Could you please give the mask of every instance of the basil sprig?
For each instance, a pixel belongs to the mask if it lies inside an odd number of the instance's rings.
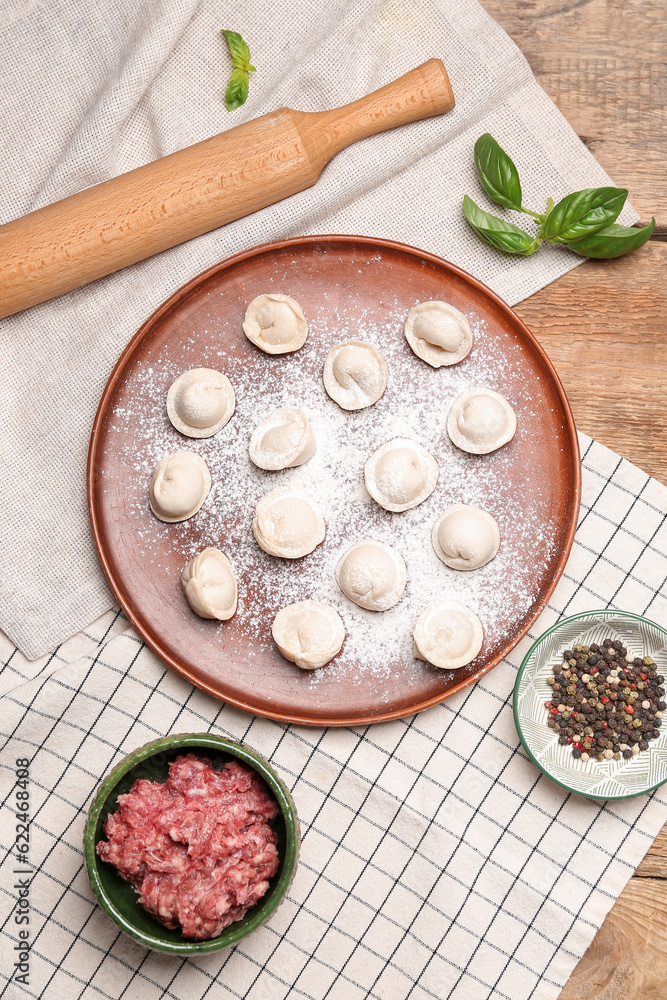
[[[544,223],[543,231],[545,239],[551,242],[565,244],[582,239],[605,228],[614,222],[624,205],[628,194],[628,190],[609,187],[582,190],[569,195],[562,199],[549,214]]]
[[[221,30],[228,44],[233,67],[225,96],[225,103],[228,111],[232,111],[244,104],[248,97],[249,85],[249,72],[256,72],[255,68],[250,62],[251,55],[247,44],[239,33],[227,30]]]
[[[592,235],[568,244],[572,250],[589,257],[611,259],[622,255],[640,247],[650,238],[655,227],[655,219],[652,219],[651,223],[641,229],[614,224]]]
[[[523,206],[521,185],[517,168],[509,156],[489,133],[479,137],[475,145],[475,164],[482,187],[491,200],[502,207],[529,215],[540,225],[537,233],[532,235],[514,224],[484,211],[466,194],[463,203],[464,216],[473,229],[484,242],[506,253],[528,256],[534,253],[543,242],[565,245],[581,255],[599,258],[614,258],[643,246],[654,232],[655,220],[641,229],[614,224],[628,197],[628,190],[609,187],[585,189],[568,195],[556,204],[549,197],[545,214],[535,212]]]
[[[521,211],[522,193],[518,171],[512,160],[490,135],[486,134],[479,138],[475,145],[475,162],[477,171],[481,184],[488,195],[495,203],[510,209]]]
[[[506,253],[526,255],[532,254],[537,249],[538,243],[521,229],[510,222],[494,216],[484,211],[471,199],[466,194],[463,204],[463,212],[468,222],[478,235],[487,243]]]

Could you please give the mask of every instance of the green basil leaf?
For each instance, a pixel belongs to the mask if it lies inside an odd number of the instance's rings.
[[[600,231],[613,223],[622,209],[628,194],[628,190],[611,187],[601,187],[574,192],[562,199],[549,214],[544,224],[544,237],[551,242],[568,244]]]
[[[655,229],[655,219],[653,218],[650,224],[640,229],[613,224],[606,228],[581,240],[570,243],[567,246],[583,256],[604,259],[611,259],[622,255],[643,246],[649,239]]]
[[[537,248],[538,244],[528,233],[511,223],[489,214],[483,210],[471,199],[466,194],[463,204],[463,211],[466,219],[476,233],[483,241],[501,251],[513,254],[531,255]]]
[[[485,191],[492,201],[504,207],[517,210],[521,209],[522,195],[521,186],[517,169],[510,157],[490,134],[486,133],[479,137],[475,145],[475,162],[480,181]]]
[[[225,96],[225,103],[228,111],[232,111],[243,105],[247,99],[249,87],[249,76],[246,70],[235,68],[232,72]]]
[[[226,39],[228,44],[234,68],[242,69],[247,71],[250,67],[250,51],[248,46],[239,33],[233,31],[223,30],[222,32]]]

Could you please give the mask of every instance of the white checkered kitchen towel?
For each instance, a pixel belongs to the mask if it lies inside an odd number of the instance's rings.
[[[4,516],[0,544],[0,626],[27,656],[38,657],[112,607],[113,600],[93,550],[86,517],[85,466],[89,434],[101,392],[120,351],[152,311],[183,283],[222,258],[268,240],[310,233],[351,233],[396,239],[436,253],[469,270],[513,305],[582,262],[570,251],[548,246],[529,259],[507,257],[483,245],[465,224],[460,206],[466,192],[493,209],[478,185],[473,164],[474,141],[488,130],[510,151],[520,168],[527,203],[536,207],[577,189],[611,182],[539,86],[518,48],[474,0],[248,0],[241,4],[226,0],[1,0],[0,7],[0,223],[281,106],[313,111],[344,104],[386,83],[434,55],[443,58],[458,102],[454,112],[365,140],[340,153],[312,189],[129,269],[0,322],[0,510]],[[219,29],[238,29],[249,42],[255,66],[247,105],[230,115],[224,108],[223,93],[230,64]],[[631,224],[638,216],[627,206],[621,220]]]
[[[256,718],[211,699],[164,666],[114,611],[51,656],[30,663],[6,642],[2,706],[2,845],[0,997],[57,1000],[284,1000],[554,1000],[667,817],[665,791],[603,806],[565,793],[537,771],[521,749],[512,720],[511,698],[517,667],[533,638],[564,615],[607,606],[638,612],[667,626],[667,489],[610,451],[582,436],[583,492],[579,529],[566,570],[540,620],[505,661],[465,692],[415,717],[361,728],[308,729]],[[206,957],[184,960],[147,952],[124,936],[96,904],[84,870],[81,841],[86,807],[98,781],[125,753],[162,734],[206,730],[243,740],[269,758],[293,792],[303,829],[302,859],[287,899],[270,922],[237,946]],[[12,790],[15,759],[31,759],[31,955],[28,987],[11,980],[17,939]]]

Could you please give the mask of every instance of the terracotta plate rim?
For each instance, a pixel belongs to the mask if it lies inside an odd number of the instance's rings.
[[[356,727],[408,717],[440,703],[470,686],[501,662],[521,640],[541,614],[562,575],[574,541],[581,498],[581,465],[577,432],[570,405],[559,377],[548,356],[529,329],[507,303],[483,283],[460,267],[430,252],[393,240],[347,234],[328,234],[313,236],[302,236],[261,244],[226,258],[195,276],[169,296],[145,321],[123,350],[107,382],[98,406],[91,433],[87,466],[87,496],[91,528],[96,551],[107,580],[124,613],[143,640],[165,663],[194,685],[217,699],[249,713],[280,722],[318,727]],[[565,414],[573,467],[573,514],[564,545],[551,581],[532,614],[501,650],[474,674],[443,692],[423,701],[386,712],[326,720],[265,710],[239,697],[222,694],[212,685],[193,674],[161,647],[159,641],[139,624],[110,568],[101,538],[94,481],[100,432],[108,403],[132,353],[155,323],[199,285],[216,275],[258,255],[288,248],[302,248],[319,244],[332,245],[337,243],[366,245],[371,252],[391,250],[418,257],[440,267],[444,267],[485,295],[518,326],[545,365],[557,390]]]

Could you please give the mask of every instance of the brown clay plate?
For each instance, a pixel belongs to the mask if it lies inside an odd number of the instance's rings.
[[[573,540],[579,506],[580,474],[576,430],[563,388],[545,353],[512,310],[471,276],[434,255],[393,242],[347,236],[297,238],[249,250],[210,269],[180,289],[149,318],[123,352],[101,399],[91,438],[88,473],[89,506],[93,533],[104,571],[124,611],[147,643],[167,664],[205,691],[244,710],[280,720],[313,725],[355,725],[402,717],[434,705],[475,681],[505,657],[537,618],[562,573]],[[292,482],[308,490],[320,503],[327,521],[326,541],[315,552],[299,561],[278,560],[263,553],[252,539],[251,522],[256,501],[271,488]],[[372,503],[363,486],[364,461],[377,447],[396,436],[420,441],[440,463],[439,482],[429,499],[411,511],[392,515]],[[343,597],[332,578],[335,565],[349,543],[370,536],[395,545],[408,563],[408,587],[400,604],[383,614],[362,611]],[[271,623],[280,606],[308,598],[329,600],[338,607],[348,631],[342,653],[324,669],[306,673],[282,658],[271,641]],[[412,657],[413,622],[428,603],[442,595],[463,600],[477,612],[485,629],[485,642],[475,661],[456,672],[439,670]],[[192,367],[220,368],[236,389],[237,409],[228,425],[211,439],[183,438],[168,422],[164,399],[176,375]],[[514,406],[519,424],[514,440],[490,456],[469,456],[452,446],[445,431],[447,413],[455,397],[478,384],[500,391]],[[369,340],[385,354],[390,374],[388,389],[375,407],[344,413],[324,392],[320,372],[329,347],[348,339]],[[436,558],[430,540],[432,525],[445,506],[460,502],[482,506],[497,518],[503,539],[496,559],[475,573],[455,573]],[[437,299],[448,301],[468,316],[475,338],[473,350],[460,365],[434,370],[414,356],[402,335],[405,315],[416,302]],[[199,514],[182,524],[163,524],[151,514],[146,494],[151,471],[159,457],[190,448],[207,460],[214,486]],[[253,427],[279,404],[301,406],[308,412],[319,444],[314,457],[302,467],[277,473],[260,472],[248,461],[247,444]],[[191,611],[179,587],[183,564],[206,545],[216,545],[232,559],[239,579],[240,609],[228,623],[203,621]],[[249,300],[271,289],[297,298],[309,322],[309,337],[302,351],[276,358],[264,354],[246,339],[240,326]]]

